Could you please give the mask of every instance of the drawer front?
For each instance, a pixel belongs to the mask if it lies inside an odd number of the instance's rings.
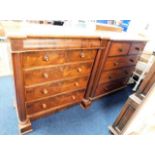
[[[84,77],[80,78],[77,78],[72,80],[68,80],[60,82],[52,83],[40,86],[26,88],[25,93],[26,91],[26,101],[28,102],[38,99],[49,96],[55,95],[59,93],[70,91],[76,90],[79,89],[86,88],[88,79],[88,77]]]
[[[112,42],[109,53],[109,57],[110,56],[125,55],[128,54],[130,46],[130,43],[126,42]]]
[[[34,102],[31,104],[27,104],[27,111],[28,115],[32,115],[38,113],[44,113],[45,111],[45,114],[47,110],[54,110],[62,108],[68,105],[69,105],[81,102],[84,96],[84,92],[86,91],[82,90],[79,90],[81,91],[78,91],[62,95],[61,95],[54,97],[39,101],[35,102]]]
[[[125,57],[121,56],[123,57],[114,57],[108,58],[105,64],[104,69],[105,70],[115,69],[123,67],[131,66],[136,65],[137,62],[139,58],[139,56],[123,56]]]
[[[130,54],[138,54],[142,53],[142,52],[144,48],[146,43],[144,42],[136,42],[132,43],[129,53]]]
[[[54,51],[44,52],[40,51],[42,52],[35,52],[23,53],[23,64],[24,68],[28,68],[41,66],[52,65],[61,64],[65,63],[65,53],[67,52],[63,51]]]
[[[96,50],[71,50],[73,51],[68,51],[67,54],[67,61],[69,62],[84,61],[90,60],[94,60],[96,54]]]
[[[59,80],[61,80],[65,78],[72,78],[84,76],[89,76],[89,75],[91,71],[92,66],[92,62],[88,62],[90,63],[81,63],[69,65],[66,65],[57,67],[53,67],[41,69],[30,70],[28,71],[24,71],[25,83],[26,86],[40,83],[45,82]]]
[[[122,87],[126,85],[128,81],[129,78],[125,78],[123,79],[122,79],[115,81],[104,84],[102,84],[98,85],[97,90],[96,88],[95,96],[103,95],[114,90]]]
[[[69,38],[71,39],[67,38],[67,39],[54,38],[52,39],[28,39],[24,40],[23,44],[23,48],[26,49],[34,49],[39,48],[37,49],[48,48],[56,49],[73,48],[79,48],[84,47],[82,48],[93,47],[100,47],[101,45],[100,46],[101,42],[100,39],[96,39],[90,38],[91,39],[84,38],[86,39],[82,38],[84,39],[78,38]]]
[[[99,83],[99,84],[104,83],[105,83],[119,79],[126,78],[124,77],[131,76],[135,68],[136,67],[128,67],[126,68],[118,69],[110,71],[104,71],[102,72],[101,77]]]

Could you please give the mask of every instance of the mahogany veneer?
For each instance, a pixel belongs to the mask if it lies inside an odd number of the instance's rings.
[[[28,36],[24,38],[16,37],[9,38],[11,43],[15,85],[17,102],[17,110],[19,118],[19,125],[21,133],[24,133],[32,130],[31,121],[74,105],[80,104],[84,109],[90,106],[93,100],[100,97],[120,89],[126,86],[129,78],[132,74],[140,54],[145,45],[145,42],[123,41],[115,41],[104,39],[97,37],[67,37],[59,36],[61,37],[41,36]]]

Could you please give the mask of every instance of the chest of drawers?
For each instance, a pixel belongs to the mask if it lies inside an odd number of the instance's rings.
[[[100,56],[100,62],[98,62],[98,68],[96,71],[96,76],[93,80],[93,85],[91,90],[88,95],[91,103],[91,101],[98,98],[125,87],[134,70],[141,53],[143,50],[145,46],[145,42],[135,41],[116,41],[110,40],[107,45],[107,47],[105,53]],[[86,106],[90,105],[88,104],[89,105],[84,105]]]
[[[74,105],[81,104],[82,107],[86,108],[91,105],[93,100],[100,97],[120,89],[126,86],[129,78],[132,74],[140,54],[146,44],[144,42],[122,41],[117,41],[102,39],[99,37],[75,37],[31,36],[21,38],[15,37],[10,37],[14,74],[17,103],[17,110],[19,121],[19,128],[21,133],[25,133],[32,130],[31,121]]]

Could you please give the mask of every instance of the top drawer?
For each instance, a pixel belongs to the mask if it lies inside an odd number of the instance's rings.
[[[82,48],[96,47],[100,47],[101,42],[100,39],[94,38],[62,38],[29,38],[25,40],[23,40],[23,48],[20,46],[15,46],[16,42],[20,42],[17,40],[12,40],[12,49],[14,50],[31,49],[44,49],[48,48],[53,49],[57,49],[74,48],[79,48],[84,47]]]
[[[135,42],[133,43],[132,43],[129,53],[130,54],[140,54],[143,50],[145,46],[146,43],[144,42]]]
[[[23,64],[24,68],[28,68],[42,66],[52,65],[68,63],[69,62],[75,62],[90,61],[94,60],[97,50],[68,50],[64,51],[61,50],[57,51],[47,51],[49,52],[44,51],[32,52],[24,53],[23,56]]]
[[[130,46],[130,42],[112,42],[109,53],[109,56],[113,56],[124,55],[128,54],[128,53]]]

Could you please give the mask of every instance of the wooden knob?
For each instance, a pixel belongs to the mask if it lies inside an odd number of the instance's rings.
[[[74,100],[77,98],[73,95],[72,98]]]
[[[135,47],[135,50],[140,51],[140,48],[139,47]]]
[[[46,104],[42,104],[42,108],[44,109],[48,107],[47,106]]]
[[[80,55],[81,58],[84,58],[85,57],[85,53],[83,52],[81,52]]]
[[[82,69],[80,68],[77,69],[78,72],[82,72]]]
[[[118,62],[114,62],[114,66],[117,66],[119,63]]]
[[[127,76],[129,74],[128,71],[124,71],[124,72]]]
[[[112,79],[112,77],[110,76],[107,78]]]
[[[134,60],[133,59],[129,59],[130,62],[134,62]]]
[[[110,90],[106,87],[104,87],[104,90],[106,91]]]
[[[48,78],[48,76],[49,78],[48,73],[44,73],[43,76],[44,78]]]
[[[49,60],[49,56],[48,55],[44,55],[43,59],[44,61],[48,61]]]
[[[42,93],[43,91],[43,94],[48,94],[48,90],[47,89],[43,89]]]
[[[118,49],[119,52],[123,52],[123,49],[121,48]]]
[[[79,83],[77,82],[75,82],[75,86],[79,86]]]

